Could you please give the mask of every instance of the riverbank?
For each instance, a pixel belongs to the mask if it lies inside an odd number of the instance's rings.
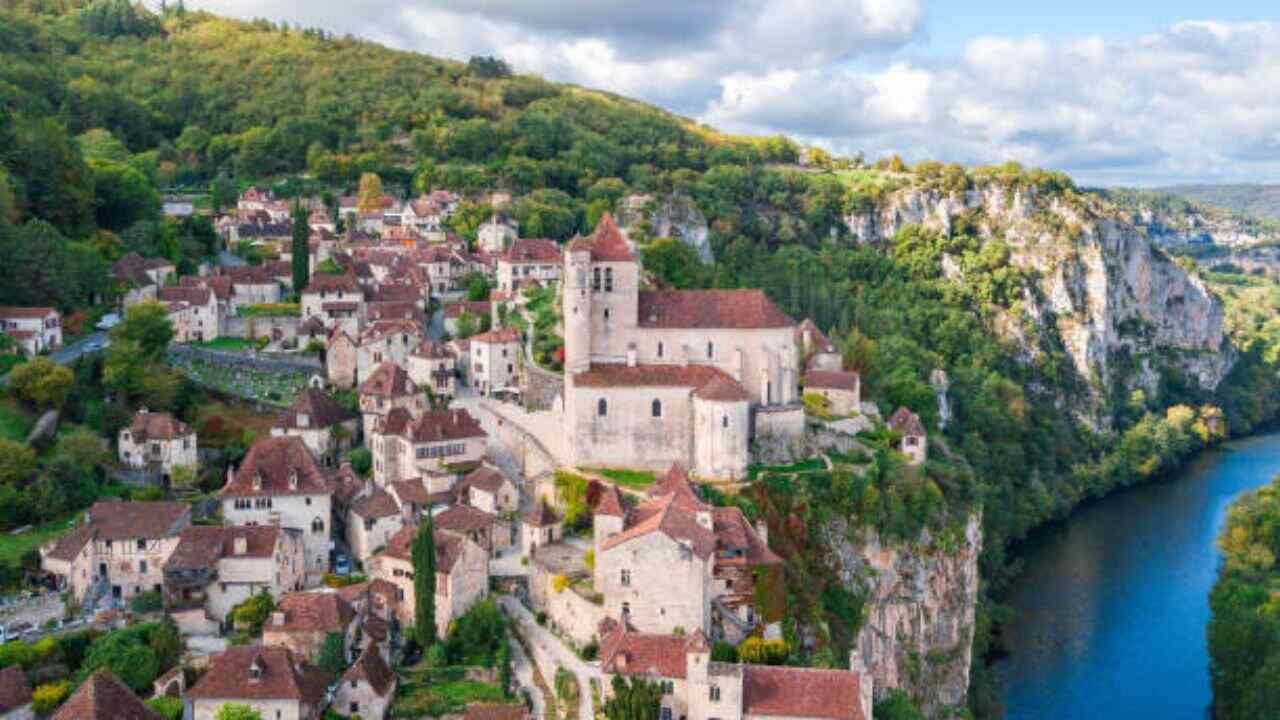
[[[1001,598],[1011,611],[1000,636],[1009,654],[993,663],[1008,718],[1148,717],[1201,718],[1210,701],[1205,625],[1208,619],[1208,594],[1216,575],[1218,557],[1214,542],[1228,504],[1242,492],[1266,483],[1280,468],[1280,432],[1230,442],[1195,456],[1177,474],[1108,494],[1105,502],[1086,502],[1066,518],[1043,526],[1015,549],[1024,569]]]

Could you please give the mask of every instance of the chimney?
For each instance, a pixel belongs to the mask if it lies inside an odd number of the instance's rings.
[[[253,490],[260,490],[262,486],[262,478],[261,473],[255,472],[253,476]]]
[[[233,541],[233,555],[247,555],[247,537],[242,535],[234,538]]]
[[[637,348],[633,345],[629,345],[626,352],[626,365],[629,367],[635,367],[637,363]]]
[[[285,623],[285,613],[282,611],[274,611],[271,616],[271,624],[274,626],[283,626]]]

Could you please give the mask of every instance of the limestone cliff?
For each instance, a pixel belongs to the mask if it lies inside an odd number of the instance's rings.
[[[863,622],[854,646],[873,679],[877,699],[893,688],[903,688],[917,701],[927,717],[945,715],[948,708],[964,706],[968,686],[979,581],[978,560],[982,539],[979,516],[975,514],[969,518],[961,537],[943,542],[926,532],[910,547],[883,543],[874,530],[850,529],[835,522],[827,531],[839,575],[846,587],[865,598]]]
[[[1090,383],[1094,402],[1074,403],[1082,420],[1095,424],[1104,420],[1092,417],[1101,406],[1101,399],[1118,385],[1156,390],[1162,370],[1173,369],[1213,390],[1231,368],[1233,357],[1225,351],[1223,307],[1199,279],[1191,275],[1151,243],[1144,230],[1103,197],[1086,193],[1042,194],[1033,185],[1017,188],[991,184],[956,193],[910,186],[885,194],[872,210],[846,217],[848,232],[859,242],[884,243],[906,226],[917,225],[949,234],[961,220],[984,240],[1000,239],[1010,248],[1010,262],[1027,271],[1032,280],[1019,307],[1001,319],[996,330],[1019,348],[1022,359],[1030,362],[1059,343],[1079,375]],[[961,271],[944,257],[943,270],[947,278],[962,279]]]
[[[659,198],[647,196],[635,196],[627,199],[619,210],[619,222],[625,232],[632,235],[636,229],[642,229],[643,234],[653,238],[668,237],[679,239],[696,250],[703,263],[710,264],[715,261],[710,242],[708,223],[702,212],[686,197],[676,195]]]

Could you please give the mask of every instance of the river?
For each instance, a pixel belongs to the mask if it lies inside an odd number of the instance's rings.
[[[1015,613],[1005,632],[1011,654],[996,664],[1009,720],[1039,720],[1113,718],[1206,719],[1211,698],[1205,630],[1209,616],[1208,597],[1220,560],[1214,544],[1230,501],[1243,491],[1262,485],[1280,471],[1280,433],[1233,442],[1199,457],[1171,479],[1122,491],[1081,508],[1069,518],[1039,531],[1018,550],[1026,565],[1005,598]]]

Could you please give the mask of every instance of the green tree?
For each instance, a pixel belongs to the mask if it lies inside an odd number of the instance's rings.
[[[165,720],[181,720],[184,710],[184,704],[182,699],[177,697],[163,696],[159,696],[146,700],[144,704],[150,709],[159,714]]]
[[[292,235],[291,262],[293,289],[295,293],[300,294],[305,290],[309,283],[309,267],[310,263],[308,215],[303,208],[300,199],[295,201],[292,213]]]
[[[23,483],[34,475],[37,466],[35,451],[23,443],[0,439],[0,484],[10,485]]]
[[[96,671],[102,669],[108,669],[136,692],[140,692],[148,688],[160,672],[160,665],[155,653],[150,647],[141,643],[137,636],[121,632],[114,632],[97,640],[92,643],[76,676],[77,683],[82,682]]]
[[[89,165],[93,179],[97,225],[118,232],[140,220],[154,218],[160,209],[159,197],[151,181],[137,170],[125,164],[103,160],[90,160]]]
[[[225,703],[218,711],[214,720],[263,720],[261,714],[247,705],[236,703]]]
[[[9,376],[10,389],[18,396],[40,409],[61,408],[74,382],[74,375],[70,369],[53,361],[46,357],[36,357],[13,368]]]
[[[475,316],[468,311],[464,310],[458,317],[454,336],[458,339],[463,339],[471,337],[479,332],[479,324]]]
[[[144,362],[159,360],[167,349],[174,336],[174,330],[163,305],[155,302],[144,302],[131,307],[126,311],[125,318],[110,332],[113,343],[134,343],[140,356],[138,359]]]
[[[902,688],[895,688],[889,692],[886,697],[875,703],[873,717],[879,720],[923,720],[924,716]]]
[[[437,633],[435,611],[436,579],[436,554],[433,519],[428,512],[419,526],[412,545],[412,559],[414,570],[415,614],[415,633],[418,644],[424,648],[431,646],[436,641]]]
[[[6,157],[9,170],[16,181],[19,205],[30,215],[49,222],[65,234],[73,237],[85,235],[92,225],[94,194],[92,177],[79,151],[63,126],[51,117],[26,119],[15,123],[11,150]]]
[[[702,263],[697,251],[691,246],[680,240],[672,238],[659,238],[641,248],[645,270],[652,272],[672,287],[680,289],[703,288],[710,286],[712,276],[711,269]]]
[[[361,476],[367,476],[372,468],[372,454],[367,448],[362,447],[351,450],[347,455],[347,459],[351,464],[353,470]]]
[[[345,641],[343,633],[331,632],[325,636],[317,661],[317,666],[334,677],[341,676],[347,667]]]
[[[612,682],[613,697],[605,702],[604,713],[608,720],[656,720],[659,714],[662,692],[657,684],[641,678],[634,678],[630,683],[620,675],[614,675]]]
[[[487,301],[494,286],[492,281],[488,276],[483,273],[477,272],[472,272],[467,274],[460,279],[459,284],[466,288],[468,300],[474,302],[483,301]]]
[[[382,209],[383,188],[381,178],[375,173],[365,172],[360,177],[357,199],[357,208],[360,213],[371,213]]]
[[[185,642],[172,616],[165,614],[158,626],[152,633],[149,640],[149,646],[155,655],[159,665],[160,672],[164,672],[176,666],[181,659],[182,654],[185,650]]]
[[[224,173],[220,173],[212,182],[210,186],[211,203],[215,213],[220,213],[226,209],[235,206],[238,200],[238,194],[234,182]]]

